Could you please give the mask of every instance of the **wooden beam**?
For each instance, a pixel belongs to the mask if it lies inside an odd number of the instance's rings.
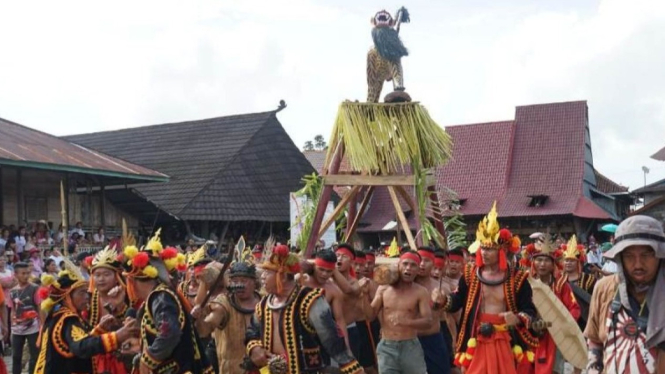
[[[348,206],[346,226],[344,231],[345,233],[345,237],[348,237],[348,232],[350,231],[352,220],[356,217],[357,211],[357,204],[359,195],[364,191],[364,187],[361,187],[357,195],[352,198],[349,202]],[[345,243],[348,240],[344,240]]]
[[[350,225],[347,225],[347,231],[343,242],[348,242],[349,240],[355,232],[357,228],[358,224],[360,220],[364,214],[374,192],[375,188],[374,186],[370,186],[366,192],[366,193],[355,217],[349,216],[349,218],[354,218]]]
[[[105,216],[106,206],[105,199],[106,201],[105,194],[105,187],[102,182],[100,186],[100,207],[101,221],[101,225],[105,230],[106,228],[106,223]]]
[[[338,215],[342,212],[346,204],[355,197],[360,190],[361,186],[354,186],[352,190],[347,193],[336,207],[332,214],[328,218],[321,226],[320,230],[318,231],[318,235],[316,235],[315,244],[319,239],[336,219]]]
[[[410,247],[415,250],[417,247],[413,236],[411,232],[406,218],[402,209],[395,191],[395,187],[391,186],[387,186],[388,190],[399,220],[404,230],[408,242]]]
[[[419,217],[419,212],[418,208],[412,198],[407,192],[403,186],[398,186],[394,188],[406,202],[409,206],[415,216],[416,226],[416,244],[420,247],[423,243],[422,234],[418,235],[422,226]]]
[[[334,175],[324,175],[324,185],[345,186],[353,186],[357,185],[368,186],[414,186],[416,181],[414,175],[358,175],[336,174]],[[427,180],[426,185],[431,186],[436,184],[435,178],[433,174],[428,174],[426,177]]]
[[[318,233],[320,230],[321,225],[327,205],[331,198],[333,186],[324,186],[322,193],[317,206],[311,233]],[[339,170],[344,153],[344,147],[342,142],[339,142],[329,166],[327,165],[322,174],[336,174]],[[308,237],[307,246],[305,249],[305,258],[310,258],[312,254],[318,239],[316,234],[312,234],[309,239]],[[272,233],[272,222],[271,224],[271,235]]]

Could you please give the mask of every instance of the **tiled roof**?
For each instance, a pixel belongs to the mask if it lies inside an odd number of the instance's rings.
[[[585,188],[594,188],[604,193],[623,192],[627,190],[593,170],[590,145],[587,141],[587,106],[585,101],[570,102],[534,105],[517,107],[515,120],[477,124],[450,126],[446,128],[453,141],[453,156],[450,162],[436,170],[438,191],[446,187],[454,190],[462,201],[461,213],[467,216],[481,216],[489,211],[494,200],[496,200],[499,217],[512,217],[572,215],[584,218],[615,219],[612,215],[596,204],[590,196],[585,195]],[[379,231],[394,215],[387,193],[378,191],[358,231]],[[546,203],[538,207],[530,207],[531,196],[547,195]]]
[[[168,181],[168,176],[159,172],[128,162],[65,140],[4,119],[0,118],[0,164],[52,170],[73,172],[141,181]]]
[[[322,171],[324,166],[327,153],[327,150],[311,150],[309,151],[303,151],[303,153],[314,169],[320,174]],[[348,186],[335,186],[333,189],[338,196],[342,197],[352,189]],[[347,172],[351,171],[348,163],[346,158],[343,158],[340,164],[340,168],[339,172]]]
[[[274,111],[215,118],[202,120],[167,124],[72,136],[67,139],[167,173],[172,178],[167,184],[136,186],[139,192],[163,210],[184,220],[240,221],[248,220],[289,222],[289,193],[301,188],[301,177],[314,171],[309,163],[287,134],[277,119]]]
[[[594,170],[596,179],[596,188],[600,191],[607,194],[628,192],[629,188],[625,186],[619,184],[611,180],[596,170]]]

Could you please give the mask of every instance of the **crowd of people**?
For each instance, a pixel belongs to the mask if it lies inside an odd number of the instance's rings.
[[[473,246],[442,251],[434,247],[401,248],[397,259],[376,261],[386,254],[360,249],[344,243],[316,250],[312,258],[303,258],[300,252],[283,244],[268,244],[238,253],[225,254],[209,246],[163,247],[158,231],[145,245],[137,247],[130,236],[108,244],[99,252],[75,252],[77,228],[68,234],[70,247],[64,254],[56,247],[33,252],[28,245],[37,231],[27,234],[20,229],[3,237],[5,244],[0,260],[2,331],[5,349],[11,347],[12,374],[19,374],[27,367],[28,373],[230,373],[290,374],[341,373],[424,373],[563,373],[564,355],[548,331],[552,321],[543,321],[532,299],[531,281],[538,280],[547,285],[583,331],[588,344],[587,373],[665,373],[665,317],[652,311],[664,306],[665,284],[665,236],[661,223],[649,217],[632,216],[620,224],[610,242],[598,246],[592,236],[586,245],[578,244],[575,235],[565,239],[545,233],[534,233],[526,246],[507,229],[501,229],[494,208],[479,225]],[[22,252],[16,245],[25,242]]]

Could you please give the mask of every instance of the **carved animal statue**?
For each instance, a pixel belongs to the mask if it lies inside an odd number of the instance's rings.
[[[399,37],[400,24],[403,22],[409,22],[409,15],[407,10],[403,6],[397,13],[395,18],[388,12],[384,10],[379,11],[371,20],[373,26],[372,35],[374,46],[368,53],[367,58],[367,77],[368,91],[367,102],[378,103],[381,93],[384,81],[392,81],[394,91],[404,91],[403,78],[403,72],[401,62],[401,58],[409,54]]]

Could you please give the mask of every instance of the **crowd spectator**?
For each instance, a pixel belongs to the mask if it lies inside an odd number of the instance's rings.
[[[18,284],[10,292],[13,305],[11,316],[12,361],[14,374],[21,373],[23,353],[23,348],[27,341],[29,356],[29,372],[33,373],[39,351],[37,347],[37,339],[40,327],[39,310],[40,301],[37,295],[38,286],[29,281],[30,277],[29,265],[23,262],[15,263],[14,269]]]
[[[105,241],[106,241],[104,229],[103,227],[99,227],[97,231],[98,232],[93,235],[93,244],[98,245],[104,245]]]
[[[36,247],[29,249],[29,262],[33,267],[31,271],[32,276],[36,278],[36,279],[40,279],[44,267],[44,263],[41,256],[39,249]]]
[[[9,240],[10,232],[8,228],[2,228],[0,231],[0,248],[1,246],[3,250],[4,249],[8,240]]]
[[[50,275],[57,279],[59,271],[58,265],[54,259],[52,258],[48,258],[44,260],[44,264],[43,273],[46,274]]]
[[[75,226],[70,232],[70,236],[73,236],[74,233],[78,234],[78,237],[83,238],[85,237],[85,233],[82,227],[82,222],[78,221]]]
[[[15,252],[20,256],[21,254],[24,250],[25,246],[27,243],[26,234],[26,230],[24,226],[20,226],[18,232],[18,233],[14,238],[14,240],[16,244],[16,248]]]

